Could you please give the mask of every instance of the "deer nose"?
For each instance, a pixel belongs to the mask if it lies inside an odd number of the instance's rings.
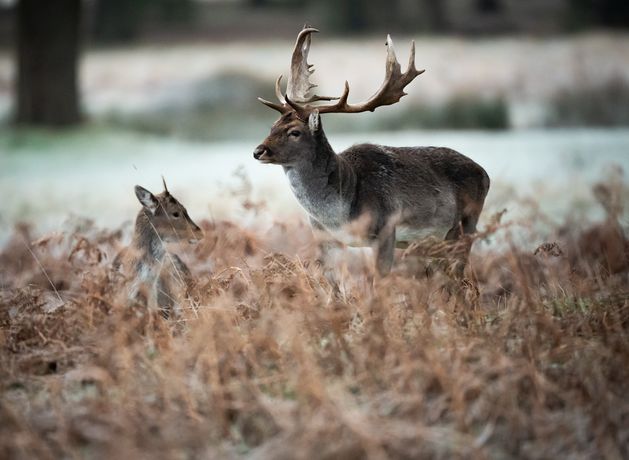
[[[258,159],[265,153],[269,154],[269,150],[265,145],[261,144],[262,145],[257,146],[254,151],[253,154],[254,159]]]
[[[204,236],[204,232],[202,230],[198,225],[194,224],[193,223],[192,230],[192,235],[189,239],[188,237],[188,242],[191,244],[195,244],[202,240]]]

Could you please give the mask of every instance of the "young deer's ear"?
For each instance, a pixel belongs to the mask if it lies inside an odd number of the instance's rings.
[[[158,201],[156,197],[152,193],[146,189],[136,184],[135,189],[135,193],[137,198],[144,208],[148,210],[151,214],[155,214],[158,206]]]
[[[316,108],[310,114],[308,118],[308,125],[310,130],[312,134],[315,134],[320,128],[320,116],[319,112]]]

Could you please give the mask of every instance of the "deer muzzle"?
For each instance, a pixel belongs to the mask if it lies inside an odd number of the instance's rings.
[[[271,150],[266,146],[264,144],[260,144],[260,145],[256,147],[253,153],[253,158],[262,162],[269,162],[271,158],[272,154]]]
[[[192,222],[191,229],[191,234],[188,239],[188,243],[191,244],[195,244],[202,240],[204,236],[204,232],[203,231],[199,226]]]

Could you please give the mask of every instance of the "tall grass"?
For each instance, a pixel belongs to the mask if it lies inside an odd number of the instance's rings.
[[[629,456],[629,269],[626,239],[610,206],[607,220],[585,228],[569,226],[556,229],[556,239],[545,245],[485,247],[477,241],[465,283],[456,281],[439,269],[428,272],[407,253],[393,274],[372,286],[369,261],[340,264],[330,278],[315,261],[318,249],[304,224],[278,223],[272,231],[261,235],[229,222],[204,222],[206,237],[187,258],[198,282],[180,317],[166,321],[157,313],[116,303],[123,285],[110,274],[109,264],[121,243],[121,233],[85,226],[73,232],[35,239],[28,226],[21,226],[0,255],[0,452],[2,458],[394,458],[621,458]],[[497,218],[477,238],[492,238],[505,227]],[[603,201],[615,195],[606,184],[597,194]],[[424,246],[432,259],[439,257],[433,244]]]

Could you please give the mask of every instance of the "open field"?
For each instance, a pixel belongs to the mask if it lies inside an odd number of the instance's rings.
[[[62,230],[78,218],[89,218],[101,227],[116,229],[135,216],[138,204],[133,193],[133,185],[139,184],[152,190],[161,187],[161,174],[165,175],[171,189],[185,203],[193,218],[231,220],[252,231],[265,232],[277,221],[304,221],[304,215],[292,194],[281,168],[259,164],[252,158],[252,151],[268,132],[268,126],[258,131],[257,138],[224,142],[196,142],[93,127],[68,133],[0,131],[0,195],[12,197],[0,202],[0,246],[5,242],[16,222],[27,221],[35,225],[36,234]],[[591,192],[591,185],[617,171],[629,171],[629,130],[623,129],[586,130],[516,130],[500,132],[474,131],[415,131],[356,133],[330,136],[331,145],[339,151],[356,143],[367,141],[397,146],[416,145],[449,146],[472,158],[486,169],[492,180],[481,224],[493,213],[508,209],[506,218],[531,222],[530,213],[539,209],[550,217],[551,224],[556,226],[568,218],[577,221],[602,218],[603,214]],[[256,211],[242,207],[240,201],[244,192],[253,203],[265,205]],[[629,209],[624,209],[619,219],[624,228],[629,227]],[[629,200],[626,191],[623,200]]]
[[[316,262],[317,246],[304,224],[279,221],[264,233],[225,219],[202,222],[206,237],[199,245],[180,249],[197,280],[180,317],[165,321],[158,313],[124,306],[119,300],[125,282],[110,274],[111,259],[121,247],[123,234],[81,221],[67,231],[38,238],[26,225],[20,226],[0,254],[0,457],[5,458],[327,458],[627,458],[629,448],[629,246],[617,219],[624,188],[618,177],[597,185],[593,191],[606,213],[598,222],[557,224],[541,212],[530,219],[551,222],[547,245],[537,245],[534,231],[524,245],[513,246],[509,237],[513,224],[497,215],[486,217],[465,282],[453,281],[442,268],[448,262],[433,241],[403,255],[394,274],[372,287],[368,254],[342,253],[330,282]],[[481,244],[500,237],[503,245]],[[243,194],[243,209],[253,205]]]
[[[364,140],[391,145],[443,145],[455,148],[484,166],[493,180],[464,281],[449,276],[452,247],[428,240],[399,255],[393,275],[374,283],[369,249],[337,249],[334,270],[325,273],[318,261],[319,249],[279,167],[257,164],[250,155],[276,117],[254,100],[257,95],[270,97],[274,78],[288,62],[291,42],[229,43],[89,51],[81,62],[83,106],[92,122],[78,129],[58,132],[0,129],[0,357],[0,458],[172,459],[197,458],[311,459],[385,458],[629,458],[629,240],[629,192],[625,176],[629,168],[629,129],[540,129],[556,94],[569,115],[576,100],[598,125],[609,113],[597,114],[598,104],[619,108],[621,127],[629,91],[629,35],[592,34],[567,38],[467,40],[422,38],[417,43],[417,63],[428,70],[411,88],[400,109],[443,103],[461,94],[506,100],[512,130],[431,131],[359,121],[351,130],[333,115],[323,122],[337,151]],[[159,192],[162,175],[206,233],[199,245],[172,247],[189,265],[195,282],[187,296],[178,299],[183,312],[166,320],[157,312],[125,303],[127,281],[110,270],[115,255],[131,240],[131,221],[140,207],[132,192],[135,183]],[[367,96],[381,82],[384,53],[381,38],[328,40],[321,33],[311,51],[323,93],[336,93],[345,78],[352,82],[352,99]],[[0,119],[8,113],[13,69],[8,55],[0,55]],[[411,37],[395,37],[402,63]],[[594,87],[589,98],[580,98],[582,87]]]

